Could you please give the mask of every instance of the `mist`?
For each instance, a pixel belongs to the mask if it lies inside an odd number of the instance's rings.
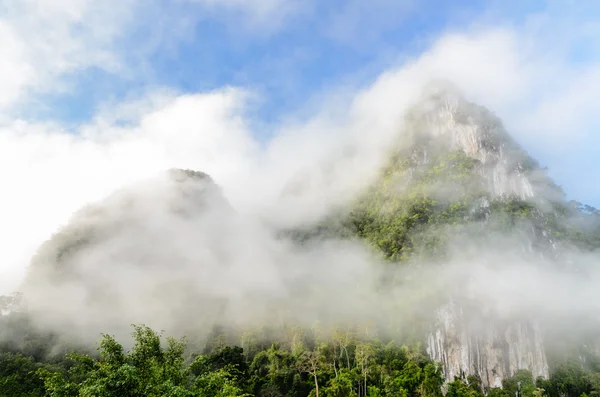
[[[301,166],[273,166],[272,186],[264,176],[241,182],[245,189],[230,185],[224,190],[217,179],[203,173],[173,170],[163,171],[119,189],[98,201],[84,206],[34,254],[23,283],[18,287],[25,297],[25,310],[37,327],[90,344],[102,331],[126,337],[133,322],[203,341],[219,328],[236,335],[268,326],[275,335],[293,327],[308,329],[318,325],[324,334],[338,328],[357,327],[401,340],[417,329],[425,333],[433,327],[436,311],[450,300],[469,302],[477,308],[468,315],[493,321],[536,320],[557,331],[568,320],[570,334],[597,332],[595,317],[600,310],[598,254],[581,252],[573,247],[560,247],[561,259],[555,260],[549,246],[547,252],[531,249],[533,236],[521,233],[527,225],[512,234],[498,234],[482,240],[458,237],[478,233],[481,223],[439,231],[451,237],[445,260],[394,266],[363,241],[354,238],[318,237],[303,241],[287,237],[284,232],[314,227],[330,214],[350,209],[362,191],[375,181],[391,152],[413,143],[404,124],[396,123],[394,144],[372,145],[371,151],[352,146],[358,140],[352,129],[338,141]],[[441,199],[452,192],[450,186],[437,184],[427,193]],[[394,194],[402,195],[405,182],[395,181]],[[287,179],[281,176],[282,170],[292,169]],[[265,173],[271,168],[248,168]],[[379,142],[387,142],[388,134],[382,134]],[[310,140],[307,152],[313,152]]]
[[[0,178],[4,186],[0,214],[1,266],[0,293],[24,292],[27,312],[38,327],[90,342],[104,332],[128,335],[130,323],[142,323],[178,335],[188,334],[202,340],[218,326],[237,332],[264,327],[336,327],[373,325],[387,335],[401,336],[417,325],[432,321],[436,310],[450,299],[474,301],[479,312],[498,319],[531,318],[547,324],[548,328],[568,327],[570,332],[595,332],[600,300],[598,254],[562,246],[559,261],[531,252],[528,237],[518,234],[489,239],[486,243],[456,237],[445,261],[411,266],[392,266],[376,251],[359,239],[319,238],[301,243],[282,236],[282,231],[309,228],[333,213],[346,211],[376,179],[392,152],[410,147],[413,141],[404,115],[420,101],[432,82],[448,81],[470,99],[498,112],[517,139],[545,147],[549,136],[563,143],[571,138],[556,131],[569,130],[571,117],[560,118],[552,105],[565,91],[540,91],[534,99],[529,93],[551,75],[564,75],[567,65],[539,56],[545,46],[523,46],[519,35],[507,28],[442,36],[424,53],[393,68],[340,102],[335,93],[324,95],[308,118],[282,114],[270,128],[273,138],[261,139],[252,112],[250,92],[242,88],[224,88],[193,95],[159,90],[146,97],[109,105],[73,132],[59,123],[17,120],[0,125]],[[171,167],[207,172],[214,182],[184,182],[185,188],[164,176]],[[453,192],[443,184],[429,194],[442,199]],[[48,269],[59,264],[65,267],[63,275]],[[57,255],[71,243],[76,242],[58,262]],[[548,136],[546,119],[555,120]],[[540,123],[531,128],[531,113]]]

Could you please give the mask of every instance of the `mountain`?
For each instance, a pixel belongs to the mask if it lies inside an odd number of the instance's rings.
[[[550,297],[559,283],[569,292],[569,280],[585,279],[597,259],[593,251],[600,246],[600,211],[566,199],[564,192],[509,134],[498,117],[485,108],[469,102],[454,90],[432,89],[407,112],[399,137],[378,177],[362,192],[315,225],[284,231],[273,231],[245,224],[206,173],[174,169],[161,176],[121,189],[97,204],[90,205],[77,212],[67,225],[42,245],[32,260],[22,291],[27,311],[41,323],[65,331],[77,326],[93,334],[120,321],[135,322],[150,318],[162,328],[176,328],[184,333],[212,332],[222,324],[238,330],[248,325],[286,328],[295,317],[323,323],[337,316],[367,322],[380,318],[370,312],[394,316],[394,307],[413,306],[411,310],[396,313],[404,323],[403,336],[422,341],[431,360],[439,363],[446,381],[476,379],[483,391],[501,386],[525,369],[535,377],[549,378],[554,366],[566,357],[574,357],[580,365],[589,365],[588,352],[600,352],[599,324],[590,318],[590,305],[576,306],[571,298],[560,311]],[[364,283],[340,277],[345,268],[325,269],[331,246],[299,256],[311,243],[331,240],[358,241],[393,270],[373,283],[387,293],[374,296],[360,267],[347,268]],[[392,292],[409,288],[415,295],[403,302],[387,302],[382,299],[398,299]],[[382,301],[365,303],[365,291]],[[346,251],[344,261],[363,252]],[[386,328],[386,338],[399,337]],[[333,245],[338,250],[347,250],[349,246]]]
[[[446,381],[476,375],[485,390],[498,386],[521,370],[530,370],[534,377],[548,378],[553,366],[568,356],[581,360],[581,347],[597,351],[600,346],[600,324],[590,319],[589,307],[569,297],[564,310],[552,307],[550,296],[556,293],[548,280],[563,280],[568,294],[568,279],[583,283],[599,259],[593,251],[600,248],[600,211],[567,199],[563,191],[505,129],[500,119],[484,107],[469,102],[453,89],[435,87],[408,111],[398,144],[390,150],[389,160],[376,180],[347,208],[336,212],[314,227],[297,231],[295,235],[300,241],[341,236],[356,236],[365,241],[392,263],[409,268],[431,267],[448,282],[430,290],[419,306],[430,308],[433,301],[438,308],[410,322],[426,320],[417,326],[417,333],[426,334],[426,349],[432,359],[441,363]],[[486,293],[486,283],[494,291],[494,283],[502,284],[508,282],[515,284],[495,293]],[[533,294],[521,293],[522,289],[539,290],[539,298],[529,299]],[[519,272],[533,278],[527,283],[519,282]]]
[[[559,214],[565,212],[563,193],[536,163],[505,131],[499,119],[483,108],[467,102],[455,94],[444,92],[432,95],[408,113],[402,147],[395,151],[381,178],[377,181],[351,214],[352,225],[357,233],[375,243],[390,259],[401,260],[418,255],[431,257],[444,252],[442,238],[449,233],[438,233],[439,229],[453,228],[452,233],[459,231],[455,226],[485,220],[494,220],[478,224],[486,228],[495,227],[483,236],[510,226],[522,219],[532,220],[535,225],[534,232],[542,232],[542,228],[548,229],[547,242],[552,245],[556,231],[552,227],[559,227]],[[433,226],[435,233],[429,233]]]
[[[42,245],[32,259],[25,279],[20,289],[24,297],[27,312],[39,322],[62,331],[75,329],[76,325],[94,335],[103,327],[114,331],[113,325],[126,318],[127,323],[153,318],[162,319],[161,324],[190,324],[188,309],[182,302],[193,305],[202,293],[193,280],[189,279],[190,268],[194,268],[198,277],[209,277],[212,261],[222,263],[225,272],[229,249],[225,240],[232,236],[230,232],[235,213],[211,177],[204,173],[190,170],[173,169],[163,174],[118,190],[100,202],[88,205],[73,215],[69,222]],[[197,242],[210,242],[210,250],[204,250],[204,246]]]
[[[24,284],[24,288],[37,282],[63,284],[78,278],[78,281],[90,281],[81,272],[106,271],[110,269],[92,268],[82,269],[77,257],[82,252],[87,252],[95,246],[101,244],[110,246],[111,242],[123,241],[123,234],[132,239],[138,238],[147,244],[162,243],[154,240],[159,236],[152,233],[162,228],[161,219],[154,219],[161,214],[167,214],[172,221],[180,222],[179,226],[184,227],[187,222],[202,214],[217,214],[222,217],[230,216],[232,210],[214,182],[207,174],[197,171],[173,169],[163,175],[122,189],[112,194],[100,203],[88,205],[74,214],[66,227],[62,228],[40,247],[32,260]],[[127,247],[115,247],[115,252],[124,253],[125,258],[114,258],[121,262],[129,262],[127,255],[135,256],[135,246],[132,241],[133,250],[127,250]],[[149,260],[147,266],[152,266],[153,258],[144,258]],[[97,263],[97,267],[109,264]]]
[[[346,233],[359,236],[381,251],[388,260],[409,266],[418,266],[471,259],[473,263],[489,261],[488,255],[502,266],[513,261],[539,265],[541,274],[562,271],[567,277],[585,270],[571,256],[598,248],[598,210],[575,202],[567,202],[564,194],[546,173],[506,131],[498,118],[485,108],[468,102],[456,92],[442,90],[431,93],[408,113],[402,142],[392,152],[391,159],[376,182],[364,194],[341,222]],[[484,389],[503,386],[501,382],[523,369],[531,371],[534,377],[548,378],[551,364],[548,357],[557,351],[552,334],[564,318],[550,317],[545,313],[522,310],[508,315],[494,312],[495,303],[468,296],[463,291],[470,287],[466,276],[457,283],[457,290],[448,291],[445,304],[436,310],[436,319],[427,339],[427,351],[432,359],[442,364],[445,377],[449,382],[456,377],[478,376]],[[579,339],[567,348],[572,351],[585,340]],[[596,327],[591,333],[597,347],[598,335]],[[510,300],[510,296],[494,296],[498,301]],[[476,283],[494,283],[493,279],[482,279]],[[530,289],[536,281],[531,279]]]

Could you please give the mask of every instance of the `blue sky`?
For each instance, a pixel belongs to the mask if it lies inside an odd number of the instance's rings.
[[[385,130],[409,98],[412,86],[431,78],[447,78],[457,84],[471,100],[482,103],[502,117],[511,133],[545,166],[570,197],[600,207],[598,112],[600,108],[600,6],[596,1],[404,0],[106,0],[98,3],[91,0],[0,0],[0,156],[0,175],[6,187],[0,218],[9,220],[0,233],[15,239],[14,248],[1,263],[26,262],[32,249],[81,205],[99,198],[119,186],[168,166],[187,166],[209,172],[234,194],[253,189],[237,170],[265,170],[269,163],[281,173],[267,173],[269,180],[283,181],[285,172],[303,170],[316,158],[348,136],[339,131],[354,131],[352,140],[366,131]],[[358,144],[375,150],[367,140]]]
[[[181,92],[201,92],[229,85],[240,86],[260,91],[264,100],[256,115],[262,119],[273,120],[279,114],[294,111],[305,104],[312,96],[342,84],[350,84],[358,87],[370,83],[387,69],[398,64],[402,59],[420,54],[443,32],[461,29],[478,18],[492,18],[497,23],[517,23],[530,13],[546,9],[543,2],[494,2],[483,0],[472,0],[452,3],[440,0],[413,1],[405,0],[350,1],[332,0],[311,4],[288,16],[274,26],[247,26],[248,13],[229,9],[214,9],[193,3],[162,1],[158,9],[169,8],[167,21],[177,24],[180,18],[185,20],[186,30],[183,37],[177,39],[169,38],[155,46],[148,55],[142,58],[126,54],[151,36],[155,26],[153,20],[139,21],[130,28],[120,50],[131,68],[142,67],[144,72],[121,75],[90,67],[67,76],[74,86],[67,92],[43,97],[45,109],[34,116],[41,117],[51,116],[68,122],[85,120],[93,116],[99,101],[121,99],[132,92],[146,89],[149,85],[172,87]]]

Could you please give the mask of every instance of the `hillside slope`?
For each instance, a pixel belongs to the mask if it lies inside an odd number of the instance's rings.
[[[195,322],[189,318],[188,308],[210,288],[197,281],[213,277],[214,271],[221,271],[226,278],[229,249],[227,245],[235,213],[213,180],[206,174],[196,171],[173,169],[164,174],[117,191],[98,203],[90,204],[74,214],[69,222],[40,247],[32,259],[25,279],[20,290],[25,298],[26,310],[39,323],[64,333],[74,329],[75,325],[91,335],[96,335],[100,329],[108,327],[112,332],[114,325],[126,318],[128,323],[156,318],[162,324],[174,327]],[[211,316],[211,308],[198,308],[197,314]],[[218,311],[219,304],[215,302],[212,310]],[[195,274],[198,279],[190,279],[189,274]]]
[[[556,343],[551,334],[563,318],[546,313],[525,310],[526,302],[509,314],[498,311],[499,302],[512,300],[510,296],[495,295],[496,302],[479,298],[467,292],[472,281],[467,279],[479,266],[500,267],[521,262],[528,267],[539,266],[538,272],[573,274],[584,271],[584,265],[575,258],[598,247],[598,210],[567,201],[563,192],[505,130],[500,120],[484,108],[468,102],[453,91],[438,91],[428,96],[408,113],[403,138],[381,176],[358,201],[346,218],[330,223],[338,228],[341,223],[347,234],[359,236],[381,251],[388,260],[414,266],[462,262],[474,264],[447,294],[446,303],[437,310],[435,324],[427,339],[427,350],[432,359],[442,363],[446,380],[476,374],[485,388],[501,386],[502,380],[514,375],[518,369],[529,369],[534,376],[549,377],[548,355],[554,353]],[[504,281],[487,278],[474,281],[480,285]],[[584,340],[574,336],[573,348]],[[537,280],[531,280],[531,288]]]

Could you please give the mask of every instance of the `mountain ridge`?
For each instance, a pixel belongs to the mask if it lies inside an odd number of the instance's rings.
[[[561,268],[569,273],[580,271],[575,263],[564,257],[566,252],[583,250],[589,252],[600,246],[585,239],[597,240],[597,232],[587,233],[580,226],[582,216],[593,215],[597,226],[597,210],[590,207],[584,215],[585,206],[575,202],[567,202],[564,192],[508,133],[500,120],[485,108],[468,102],[453,91],[438,91],[408,112],[404,135],[410,143],[402,142],[392,153],[380,176],[350,208],[347,217],[336,215],[302,237],[307,239],[335,235],[358,236],[367,241],[390,261],[408,264],[442,263],[450,259],[448,252],[452,244],[480,245],[479,253],[494,247],[501,238],[512,237],[512,250],[522,251],[522,260],[529,258],[532,264],[542,256],[546,266]],[[548,378],[551,365],[548,358],[544,326],[535,317],[507,322],[472,312],[469,318],[463,310],[474,301],[459,297],[435,310],[437,319],[427,338],[427,352],[434,361],[442,363],[446,380],[473,375],[479,377],[485,390],[502,385],[503,380],[512,377],[518,370],[530,370],[535,377]],[[458,255],[455,248],[451,256]]]
[[[35,316],[54,317],[57,312],[53,301],[83,300],[89,313],[89,332],[104,324],[103,312],[92,309],[103,304],[136,318],[165,318],[164,324],[184,325],[189,332],[224,315],[236,314],[246,320],[253,310],[281,309],[265,317],[276,322],[290,300],[290,287],[331,300],[341,291],[326,292],[329,280],[317,282],[311,268],[304,274],[285,263],[285,267],[265,267],[268,280],[254,280],[249,267],[267,259],[256,252],[264,249],[277,260],[307,265],[280,247],[295,252],[315,241],[358,241],[386,264],[418,271],[430,267],[429,277],[441,276],[440,285],[409,272],[390,271],[391,277],[365,281],[389,290],[407,288],[416,281],[425,285],[412,287],[420,296],[398,305],[416,305],[406,326],[422,341],[429,357],[440,364],[447,383],[459,378],[478,377],[482,391],[498,388],[521,370],[529,370],[534,377],[549,378],[552,367],[548,328],[563,317],[549,317],[547,311],[536,313],[529,307],[511,301],[502,312],[502,301],[510,287],[494,295],[479,284],[493,282],[494,270],[510,265],[512,270],[522,264],[567,275],[586,270],[577,255],[600,248],[600,211],[566,199],[563,191],[509,134],[499,119],[485,108],[468,102],[453,90],[435,91],[408,111],[397,147],[391,148],[387,164],[368,188],[313,226],[274,232],[277,241],[250,238],[249,233],[263,233],[262,228],[233,234],[242,224],[214,181],[205,173],[189,170],[171,170],[159,178],[124,189],[74,215],[72,222],[43,245],[32,261],[23,290],[25,298],[36,295]],[[247,288],[251,293],[211,281],[221,273],[244,282],[232,286]],[[354,310],[340,302],[317,314],[329,316]],[[241,251],[249,255],[232,261],[232,253],[241,246],[269,241],[267,245]],[[79,305],[63,307],[65,318],[78,315]],[[564,348],[573,350],[589,340],[574,336],[571,344]],[[188,276],[202,273],[204,292]],[[200,319],[190,319],[189,306],[198,310]],[[356,288],[353,280],[339,282],[345,288]],[[156,310],[133,310],[138,299],[140,307],[149,308],[156,304]],[[354,315],[366,324],[377,317]],[[202,258],[217,264],[206,271]],[[269,306],[252,308],[252,298]],[[227,318],[235,325],[244,324],[244,320]],[[591,343],[588,350],[600,350],[600,344]],[[128,309],[118,305],[122,299],[128,299]],[[385,310],[393,310],[395,303],[385,302]],[[104,268],[113,261],[123,267]],[[246,264],[245,268],[235,266],[240,259]],[[280,299],[284,309],[271,303]],[[361,307],[366,313],[377,305]],[[288,321],[299,313],[285,314]],[[294,286],[294,275],[303,281]],[[293,275],[277,279],[285,271]],[[127,277],[118,277],[125,268]]]

